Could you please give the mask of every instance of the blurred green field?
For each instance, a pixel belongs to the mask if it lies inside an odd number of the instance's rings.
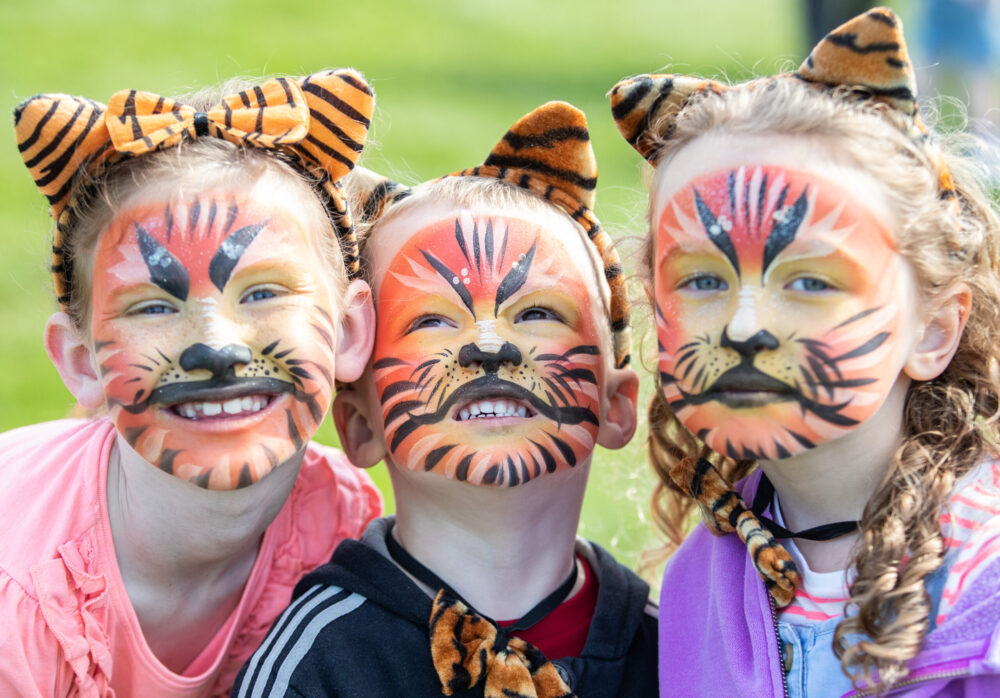
[[[9,0],[0,4],[0,108],[9,115],[18,102],[38,92],[67,92],[105,101],[116,90],[135,87],[171,95],[236,75],[305,74],[325,67],[352,66],[365,72],[377,92],[377,112],[364,164],[409,183],[476,164],[517,118],[544,101],[563,98],[587,111],[600,169],[597,212],[609,230],[622,239],[626,268],[633,271],[636,246],[626,238],[642,235],[644,198],[638,157],[616,133],[604,94],[622,76],[661,69],[738,78],[796,66],[805,54],[800,3],[790,0],[707,0],[696,2],[638,0],[557,2],[462,0],[412,3],[396,0],[350,3],[310,0],[282,4],[271,0],[178,0],[164,4],[42,0],[36,4]],[[9,360],[0,374],[0,430],[66,415],[74,404],[43,352],[40,332],[54,305],[46,271],[49,223],[44,203],[23,168],[10,130],[0,143],[0,327]],[[597,453],[581,532],[614,550],[627,564],[635,564],[640,550],[652,543],[647,504],[653,483],[644,458],[645,418],[634,442],[623,451]],[[649,337],[638,333],[645,350],[634,354],[648,394],[651,383]],[[336,434],[328,420],[318,439],[335,444]],[[373,474],[389,492],[383,465]],[[645,327],[646,308],[637,308],[639,328]]]

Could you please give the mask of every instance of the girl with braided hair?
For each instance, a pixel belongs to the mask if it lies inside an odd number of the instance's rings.
[[[996,437],[1000,384],[1000,221],[971,164],[948,152],[917,116],[914,80],[897,16],[879,7],[829,33],[796,72],[730,86],[683,76],[646,75],[621,81],[610,94],[621,134],[653,165],[645,281],[656,312],[660,388],[650,408],[650,458],[661,479],[654,510],[675,551],[665,570],[660,612],[660,682],[665,695],[843,695],[919,691],[919,695],[998,695],[1000,688],[1000,482]],[[694,503],[707,524],[682,542]]]

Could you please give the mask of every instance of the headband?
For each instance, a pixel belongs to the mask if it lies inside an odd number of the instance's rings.
[[[274,152],[315,180],[315,189],[329,216],[340,241],[348,274],[353,277],[358,271],[357,243],[341,180],[354,167],[366,138],[374,100],[371,90],[359,73],[348,69],[315,73],[299,80],[277,77],[228,97],[206,112],[149,92],[126,90],[113,94],[107,106],[85,98],[58,94],[43,94],[28,99],[15,109],[15,131],[21,155],[37,187],[48,199],[55,226],[52,265],[53,280],[60,305],[67,309],[72,286],[72,259],[64,252],[78,220],[78,210],[94,192],[86,180],[105,175],[114,163],[173,147],[191,140],[207,137],[219,138],[238,145]]]
[[[604,273],[610,288],[610,318],[616,366],[623,367],[629,364],[631,347],[630,308],[621,263],[610,236],[604,231],[592,210],[595,200],[597,168],[584,113],[566,102],[549,102],[537,108],[517,121],[495,146],[482,164],[440,177],[477,177],[500,180],[531,192],[561,209],[582,227],[600,255]],[[411,189],[367,170],[352,176],[351,188],[359,192],[361,219],[372,223],[395,203],[409,196]]]
[[[840,99],[886,105],[879,113],[900,130],[925,154],[937,174],[939,196],[957,210],[958,197],[953,180],[918,113],[915,78],[903,36],[901,22],[891,10],[877,7],[841,25],[819,42],[797,71],[730,86],[712,80],[676,75],[641,75],[618,82],[609,93],[613,116],[622,135],[653,167],[658,164],[662,144],[673,136],[678,116],[694,98],[711,99],[730,90],[761,89],[778,80],[798,80]],[[717,535],[736,532],[746,545],[754,565],[779,608],[792,602],[801,577],[790,556],[717,469],[717,464],[703,458],[685,457],[670,466],[669,475],[675,486],[698,503],[706,527]],[[664,405],[656,405],[655,410],[667,410]],[[680,425],[667,425],[668,431]]]
[[[669,74],[645,74],[619,81],[609,93],[614,119],[621,134],[651,165],[657,165],[662,142],[671,138],[679,114],[694,96],[718,95],[730,90],[764,87],[771,81],[783,79],[797,80],[828,92],[836,90],[854,101],[884,104],[889,108],[881,113],[907,136],[927,157],[936,171],[941,199],[957,199],[954,182],[918,113],[915,76],[903,36],[901,20],[888,8],[875,8],[846,22],[823,38],[795,72],[766,77],[731,86],[713,80]]]

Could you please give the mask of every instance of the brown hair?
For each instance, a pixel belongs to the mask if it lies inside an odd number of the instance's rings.
[[[823,93],[794,80],[776,80],[747,85],[723,93],[694,96],[679,114],[668,138],[657,143],[663,169],[682,148],[704,134],[776,134],[816,138],[852,158],[857,166],[882,181],[900,222],[896,234],[900,252],[914,268],[923,301],[959,281],[972,289],[972,310],[955,356],[943,373],[933,380],[910,384],[903,416],[903,438],[885,478],[866,504],[852,562],[857,571],[844,618],[837,626],[834,644],[843,669],[855,683],[863,676],[870,683],[877,669],[879,691],[906,675],[906,662],[917,654],[928,630],[930,605],[924,582],[943,562],[945,547],[939,521],[940,513],[957,481],[997,446],[994,421],[1000,408],[1000,283],[1000,223],[995,206],[978,182],[973,163],[931,143],[916,144],[885,118],[886,106],[848,99],[846,93]],[[667,537],[659,557],[669,556],[693,526],[694,501],[679,492],[669,479],[670,466],[685,457],[706,457],[730,483],[748,475],[757,463],[734,460],[712,451],[678,422],[659,389],[649,408],[651,463],[660,480],[653,495],[654,518]],[[939,195],[937,171],[931,159],[940,156],[953,173],[960,204],[958,211]],[[652,274],[653,235],[647,237],[643,258],[645,273]],[[654,123],[649,133],[665,132]],[[852,641],[859,633],[868,639]]]
[[[93,256],[100,235],[124,206],[146,196],[183,196],[187,193],[222,187],[286,186],[289,194],[297,197],[295,204],[317,232],[316,244],[335,272],[332,287],[339,298],[346,291],[347,276],[338,239],[324,205],[316,195],[316,182],[313,177],[274,152],[234,144],[219,138],[203,138],[193,141],[186,141],[173,148],[123,160],[90,177],[81,174],[74,186],[82,193],[73,227],[66,235],[66,262],[73,268],[67,311],[76,326],[81,330],[88,327],[91,302],[90,291]],[[254,84],[244,80],[231,80],[216,87],[206,89],[178,99],[198,110],[207,110],[225,96]]]

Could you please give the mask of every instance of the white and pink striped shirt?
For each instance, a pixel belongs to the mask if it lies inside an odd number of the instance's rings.
[[[950,566],[937,610],[936,624],[942,623],[964,590],[971,585],[980,569],[1000,555],[1000,461],[990,459],[981,464],[959,482],[941,514],[940,520]],[[841,617],[849,597],[848,586],[854,571],[816,572],[810,569],[792,540],[784,540],[784,545],[797,564],[802,578],[796,597],[790,605],[780,611],[779,621],[797,625],[810,625]],[[775,520],[784,526],[776,499],[772,510]]]

